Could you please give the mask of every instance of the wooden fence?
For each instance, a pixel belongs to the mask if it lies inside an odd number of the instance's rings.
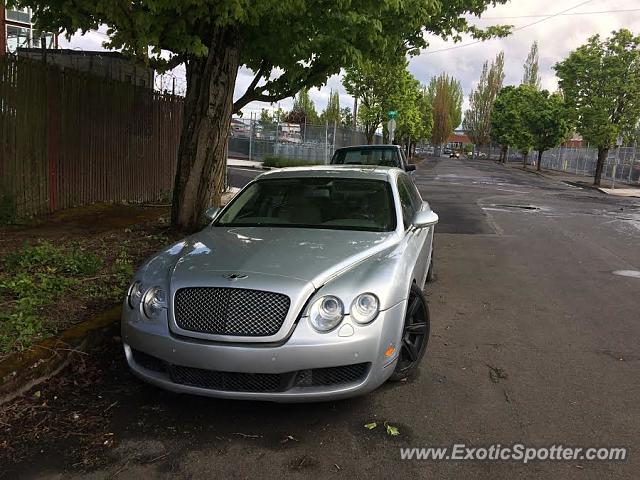
[[[181,98],[159,94],[148,89],[68,69],[62,69],[33,60],[6,56],[0,58],[0,200],[12,205],[16,216],[36,215],[96,202],[138,202],[153,201],[172,190],[181,125],[183,103]]]

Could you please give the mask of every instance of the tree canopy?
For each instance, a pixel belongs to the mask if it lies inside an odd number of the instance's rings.
[[[320,117],[322,122],[327,122],[330,124],[336,123],[337,124],[341,123],[342,116],[342,112],[340,107],[340,103],[339,92],[331,90],[329,96],[326,108],[325,108]]]
[[[294,99],[292,110],[285,115],[284,121],[290,123],[297,123],[302,125],[309,124],[315,124],[319,123],[319,117],[315,108],[315,104],[310,98],[308,89],[305,87],[300,90]]]
[[[440,145],[444,144],[452,133],[454,129],[460,125],[462,114],[463,91],[459,81],[443,72],[438,76],[432,78],[427,89],[427,94],[432,104],[433,124],[431,139],[432,144],[436,145]]]
[[[523,154],[523,160],[525,168],[527,156],[533,146],[534,140],[529,128],[528,117],[536,91],[534,87],[527,85],[521,85],[517,87],[507,86],[500,91],[495,101],[491,119],[491,138],[503,147],[504,156],[508,147],[513,146]]]
[[[534,41],[531,46],[530,51],[524,64],[523,65],[524,70],[522,84],[528,85],[540,91],[541,81],[539,73],[539,51],[538,42]]]
[[[602,169],[610,147],[615,145],[617,138],[634,131],[640,117],[640,36],[635,36],[628,30],[622,29],[613,33],[611,37],[603,40],[597,35],[590,38],[587,43],[575,50],[564,60],[555,65],[560,87],[567,104],[575,114],[577,130],[587,142],[598,147],[599,155],[594,184],[599,185]]]
[[[492,63],[490,68],[488,62],[484,63],[478,86],[471,93],[469,97],[470,108],[465,113],[463,127],[466,132],[473,143],[481,146],[488,145],[491,139],[490,135],[491,129],[491,114],[493,110],[493,105],[498,94],[502,87],[504,79],[504,53],[500,52]]]
[[[314,0],[188,0],[179,2],[166,0],[140,0],[133,2],[118,0],[10,0],[10,5],[32,8],[37,29],[71,36],[79,30],[86,32],[106,24],[108,39],[104,44],[109,48],[118,49],[156,67],[166,68],[186,63],[187,85],[181,137],[173,195],[172,226],[188,231],[201,225],[203,212],[213,203],[218,202],[222,190],[230,116],[252,101],[275,102],[294,95],[303,88],[319,87],[332,75],[363,60],[395,57],[414,54],[427,46],[425,33],[460,40],[463,32],[477,38],[508,34],[509,26],[493,26],[481,29],[471,24],[468,19],[481,15],[489,5],[506,3],[506,0],[361,0],[327,3]],[[234,99],[237,72],[242,65],[256,73],[244,92]]]
[[[541,170],[541,163],[543,152],[560,144],[565,141],[571,132],[571,126],[569,114],[567,110],[562,95],[558,93],[552,94],[545,90],[535,92],[530,107],[526,110],[525,121],[532,138],[532,145],[538,152],[537,170]]]

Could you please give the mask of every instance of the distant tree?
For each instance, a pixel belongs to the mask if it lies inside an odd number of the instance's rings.
[[[502,87],[504,76],[504,53],[500,52],[489,68],[488,62],[484,63],[482,71],[478,85],[476,89],[472,91],[469,97],[470,107],[465,113],[463,125],[464,130],[472,141],[477,146],[481,147],[489,144],[491,140],[491,114],[493,110],[493,105],[498,94]]]
[[[563,61],[556,64],[555,68],[566,103],[574,113],[578,131],[586,141],[598,147],[598,158],[593,185],[600,186],[603,167],[611,147],[615,146],[617,138],[634,129],[640,117],[640,36],[634,36],[629,30],[621,29],[605,40],[601,40],[598,35],[591,37],[588,42],[574,51]]]
[[[369,61],[363,61],[351,68],[347,69],[342,81],[347,92],[359,100],[358,116],[359,124],[363,126],[368,143],[372,143],[376,131],[387,118],[388,111],[397,110],[400,116],[401,105],[406,104],[406,98],[410,91],[411,86],[415,85],[415,79],[407,72],[407,59],[403,58],[393,58],[384,63]]]
[[[409,157],[417,142],[426,140],[430,138],[433,125],[432,106],[426,89],[420,86],[420,83],[407,72],[406,82],[402,97],[397,100],[397,107],[398,115],[396,121],[396,137],[397,143],[403,145]]]
[[[544,151],[557,146],[567,139],[571,132],[571,124],[570,117],[563,98],[561,94],[557,93],[550,95],[548,91],[544,90],[535,92],[532,103],[526,111],[525,119],[527,127],[532,137],[532,144],[538,153],[536,170],[541,171],[541,162]]]
[[[322,113],[320,117],[321,121],[324,122],[340,124],[341,120],[341,111],[340,107],[339,92],[331,90],[329,96],[328,102],[326,108]]]
[[[534,143],[533,138],[528,126],[529,113],[536,91],[533,87],[526,85],[521,85],[517,87],[509,86],[503,88],[498,95],[495,102],[491,118],[491,138],[502,147],[501,160],[506,163],[508,147],[512,146],[521,152],[523,159],[523,166],[526,170],[528,155]]]
[[[310,99],[308,88],[302,88],[294,98],[294,101],[292,109],[285,117],[285,122],[290,123],[296,123],[302,125],[319,123],[319,118],[315,108],[314,102]]]
[[[524,70],[522,84],[531,86],[537,90],[540,90],[541,84],[539,73],[539,61],[538,42],[534,41],[531,46],[531,48],[527,58],[523,66]]]
[[[263,108],[261,111],[260,117],[258,121],[259,124],[263,129],[271,127],[276,123],[272,115],[268,110]]]
[[[350,108],[348,107],[343,107],[345,108],[341,108],[341,114],[340,112],[342,122],[341,122],[343,127],[353,127],[353,114]]]
[[[431,100],[433,116],[433,125],[431,137],[431,141],[433,145],[441,145],[445,143],[455,128],[459,126],[461,121],[463,94],[460,83],[452,77],[450,77],[445,73],[439,74],[439,76],[432,78],[427,90],[429,99]]]

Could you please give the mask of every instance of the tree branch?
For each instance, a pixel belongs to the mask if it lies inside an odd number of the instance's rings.
[[[252,101],[275,102],[293,96],[303,88],[316,84],[319,80],[323,81],[328,76],[328,70],[332,67],[319,63],[317,63],[306,69],[305,75],[295,81],[288,81],[284,75],[275,80],[269,81],[264,85],[257,87],[257,84],[260,78],[260,70],[267,69],[266,65],[262,65],[244,95],[234,102],[233,109],[233,113],[237,113],[242,108]]]

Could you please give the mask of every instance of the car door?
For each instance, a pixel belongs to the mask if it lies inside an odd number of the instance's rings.
[[[428,269],[428,263],[430,256],[430,243],[428,240],[431,234],[432,228],[413,228],[412,221],[415,213],[423,207],[423,201],[413,182],[406,173],[401,173],[397,179],[397,186],[401,205],[407,244],[405,252],[413,262],[413,277],[422,289]]]

